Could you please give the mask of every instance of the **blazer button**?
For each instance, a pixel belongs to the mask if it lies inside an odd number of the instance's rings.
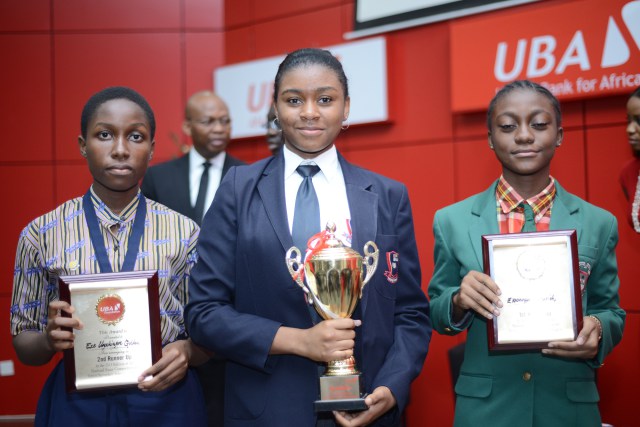
[[[522,376],[523,380],[526,381],[530,381],[532,377],[532,375],[531,373],[527,371]]]
[[[452,331],[451,328],[447,327],[444,328],[445,332],[451,332]]]

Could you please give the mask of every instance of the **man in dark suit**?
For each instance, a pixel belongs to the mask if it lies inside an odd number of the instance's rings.
[[[231,126],[231,119],[225,102],[212,91],[200,91],[191,96],[186,105],[183,131],[192,138],[193,148],[187,155],[149,168],[142,184],[141,189],[145,196],[191,218],[199,224],[211,203],[221,180],[231,166],[244,165],[244,162],[229,155],[224,151],[230,142]]]
[[[200,91],[191,96],[186,105],[183,131],[192,138],[193,148],[184,156],[149,168],[142,183],[141,189],[145,196],[191,218],[199,224],[211,203],[222,178],[231,167],[245,163],[227,154],[225,150],[229,143],[231,130],[231,120],[228,109],[224,101],[211,91]],[[215,357],[196,369],[202,386],[207,407],[209,426],[223,427],[224,390],[224,360]]]

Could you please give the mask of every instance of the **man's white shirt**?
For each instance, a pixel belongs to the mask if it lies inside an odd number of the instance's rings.
[[[206,195],[203,215],[206,213],[212,202],[221,180],[224,163],[227,153],[223,151],[210,160],[209,177],[208,185]],[[201,178],[203,171],[203,163],[207,160],[203,157],[192,147],[189,152],[189,180],[190,198],[191,206],[195,206],[198,194]]]

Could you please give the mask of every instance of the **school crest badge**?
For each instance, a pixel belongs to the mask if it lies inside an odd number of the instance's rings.
[[[387,252],[386,257],[388,268],[384,273],[385,277],[387,277],[388,282],[394,284],[398,281],[398,269],[399,255],[396,251]]]
[[[580,287],[581,295],[583,295],[585,291],[586,287],[591,271],[591,264],[584,261],[580,261],[578,265],[579,273]]]

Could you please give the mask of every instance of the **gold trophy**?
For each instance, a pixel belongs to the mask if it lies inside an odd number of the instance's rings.
[[[364,258],[355,250],[345,246],[335,236],[336,225],[328,222],[325,231],[319,234],[318,241],[302,264],[300,250],[294,246],[287,251],[286,262],[290,273],[296,282],[306,293],[309,304],[313,304],[321,317],[326,320],[350,317],[355,309],[364,287],[372,277],[377,265],[379,252],[375,242],[369,241],[364,246]],[[330,361],[325,372],[320,378],[320,400],[315,402],[315,412],[338,410],[362,410],[367,409],[361,389],[359,372],[356,368],[355,358],[353,356],[343,360]]]

